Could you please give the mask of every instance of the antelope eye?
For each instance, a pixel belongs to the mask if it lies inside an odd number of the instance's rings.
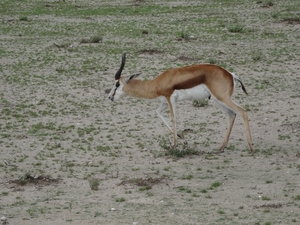
[[[116,84],[116,88],[117,88],[121,85],[120,84],[118,81]]]

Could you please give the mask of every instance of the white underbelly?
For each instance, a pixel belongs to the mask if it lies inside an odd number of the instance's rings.
[[[172,95],[178,100],[176,101],[191,100],[199,100],[207,98],[211,95],[210,92],[206,86],[207,85],[202,84],[189,89],[187,89],[175,90]]]

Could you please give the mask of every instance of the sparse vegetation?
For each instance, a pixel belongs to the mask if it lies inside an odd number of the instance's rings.
[[[89,185],[92,191],[93,190],[98,190],[98,186],[100,185],[100,182],[98,178],[90,178],[89,181]]]
[[[230,25],[228,28],[228,31],[232,33],[242,33],[244,29],[245,26],[240,24],[232,24],[234,25]]]
[[[28,21],[28,17],[26,16],[20,16],[19,19],[21,21]]]
[[[220,182],[214,182],[211,186],[211,188],[216,188],[222,185],[221,184]]]
[[[198,107],[204,107],[208,106],[208,99],[203,99],[205,100],[194,100],[193,102],[193,106]]]
[[[1,23],[0,70],[0,215],[7,217],[8,224],[18,224],[22,220],[29,224],[42,224],[50,221],[56,224],[86,223],[93,222],[99,224],[211,224],[298,224],[300,198],[297,187],[299,174],[299,77],[299,14],[300,2],[295,0],[279,1],[239,1],[238,6],[231,1],[162,1],[82,1],[54,1],[6,0],[0,2]],[[107,95],[114,82],[114,75],[120,63],[120,55],[126,51],[128,58],[123,74],[128,75],[142,71],[140,79],[149,80],[167,69],[202,63],[217,64],[238,75],[243,81],[249,94],[245,96],[238,83],[234,95],[234,101],[247,109],[256,153],[252,156],[248,151],[241,118],[237,115],[229,143],[223,154],[218,151],[219,144],[223,141],[227,127],[228,119],[214,100],[214,96],[209,100],[179,103],[177,112],[178,128],[184,135],[184,139],[179,139],[177,149],[170,154],[170,134],[154,112],[158,103],[135,100],[129,97],[118,103],[108,102]]]
[[[97,43],[102,42],[103,38],[104,37],[98,36],[93,36],[87,39],[81,39],[80,43],[82,44],[93,43]]]
[[[300,195],[298,195],[294,197],[294,200],[299,201],[300,201]]]

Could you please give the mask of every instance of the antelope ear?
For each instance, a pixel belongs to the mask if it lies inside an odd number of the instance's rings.
[[[131,75],[123,80],[125,81],[123,82],[128,83],[129,81],[129,80],[133,79],[139,76],[140,75],[142,74],[140,73],[138,73],[136,74]]]

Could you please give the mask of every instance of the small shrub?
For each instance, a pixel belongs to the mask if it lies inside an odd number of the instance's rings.
[[[211,58],[207,61],[209,61],[209,64],[217,64],[217,60],[212,58]]]
[[[268,0],[263,3],[263,7],[269,7],[274,6],[274,2],[272,0]]]
[[[20,16],[19,19],[21,21],[28,21],[28,17],[26,16]]]
[[[207,190],[206,189],[202,189],[201,192],[202,193],[207,193]]]
[[[261,51],[253,51],[251,54],[252,59],[254,62],[261,61],[263,59],[263,55]]]
[[[220,182],[214,182],[211,186],[211,188],[216,188],[222,185],[221,184]]]
[[[1,195],[4,196],[8,196],[9,192],[2,192]]]
[[[94,214],[94,217],[98,217],[101,216],[101,212],[96,211]]]
[[[151,188],[151,186],[142,186],[144,187],[140,187],[139,190],[140,191],[150,190]]]
[[[188,174],[190,175],[184,176],[181,178],[184,179],[190,180],[194,177],[193,176],[192,174]]]
[[[238,24],[234,24],[236,25],[232,25],[228,27],[228,31],[232,33],[242,33],[244,28],[244,25]]]
[[[268,197],[264,196],[263,195],[261,199],[265,201],[267,201],[272,200]]]
[[[181,192],[191,193],[191,190],[190,189],[183,186],[179,186],[181,187],[178,187],[178,191]]]
[[[220,209],[219,211],[218,209],[218,213],[222,215],[222,214],[226,214],[225,213],[224,211]]]
[[[104,39],[102,37],[98,36],[94,36],[90,38],[91,43],[98,43],[102,41]]]
[[[193,102],[193,106],[196,107],[204,107],[208,106],[208,99],[205,99],[201,100],[194,100]]]
[[[91,189],[92,190],[98,190],[98,187],[100,183],[99,179],[95,178],[91,178],[90,180],[89,178],[89,185]]]
[[[188,40],[190,35],[189,34],[188,32],[184,31],[182,31],[179,35],[181,39]]]
[[[300,201],[300,195],[296,195],[298,196],[294,197],[294,200]]]
[[[116,202],[122,202],[126,201],[124,197],[120,197],[122,198],[118,198],[117,197]]]
[[[31,175],[29,173],[25,173],[25,174],[19,176],[18,181],[17,179],[17,183],[21,185],[25,185],[27,182],[27,177]]]

